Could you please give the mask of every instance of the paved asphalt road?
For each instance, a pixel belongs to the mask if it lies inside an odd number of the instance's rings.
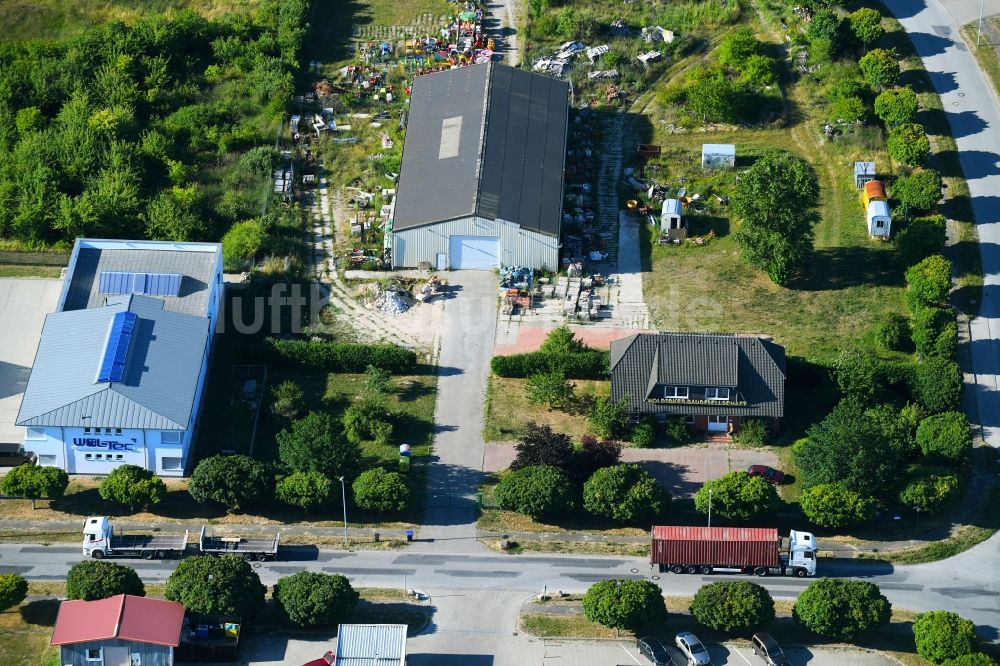
[[[948,10],[940,0],[885,0],[886,7],[898,18],[913,42],[940,97],[960,152],[959,156],[970,190],[979,235],[984,277],[983,300],[979,315],[971,324],[972,356],[979,419],[985,440],[994,447],[1000,447],[1000,344],[997,340],[1000,335],[1000,163],[1000,108],[990,85],[958,33],[958,25],[949,11],[958,12],[966,3],[947,0]],[[996,5],[1000,0],[990,0],[990,6]]]
[[[482,590],[501,591],[522,599],[543,589],[582,592],[593,583],[604,579],[626,577],[647,578],[653,575],[647,561],[635,558],[550,556],[386,551],[343,552],[293,547],[282,549],[280,562],[254,564],[265,584],[302,570],[345,574],[356,586],[395,587],[405,588],[425,591],[432,597]],[[984,638],[997,640],[996,626],[1000,626],[1000,537],[996,537],[963,554],[940,564],[900,567],[873,562],[842,560],[820,560],[821,575],[857,577],[875,582],[895,605],[916,610],[953,609],[977,623]],[[69,567],[83,559],[79,547],[66,545],[45,546],[0,544],[0,573],[19,573],[33,580],[63,580]],[[690,596],[704,583],[719,580],[722,575],[705,576],[663,574],[657,581],[667,594]],[[778,598],[794,598],[811,580],[788,577],[769,577],[758,580]],[[177,563],[173,561],[128,560],[147,581],[164,581]],[[479,593],[480,602],[488,604],[487,598]]]

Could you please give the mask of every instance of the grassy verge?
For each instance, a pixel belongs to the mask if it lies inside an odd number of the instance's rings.
[[[32,265],[20,264],[0,264],[0,278],[44,278],[48,279],[59,278],[61,274],[62,268],[58,266]]]
[[[479,539],[482,543],[492,550],[513,555],[529,552],[534,553],[563,553],[624,556],[629,557],[648,557],[650,552],[650,545],[646,543],[620,543],[604,541],[571,542],[567,541],[542,541],[528,540],[511,543],[511,547],[506,550],[501,549],[496,539]]]
[[[530,421],[551,426],[555,431],[565,433],[577,440],[589,431],[586,415],[596,398],[608,396],[610,389],[610,382],[600,380],[572,380],[576,387],[576,397],[568,410],[550,410],[541,405],[532,405],[526,400],[526,379],[503,378],[491,375],[488,381],[484,434],[485,441],[513,441],[524,433],[526,424]]]
[[[977,22],[973,22],[962,27],[960,31],[962,36],[976,59],[981,69],[990,81],[995,91],[1000,95],[1000,56],[998,56],[994,46],[991,42],[986,32],[976,47]],[[1000,20],[996,17],[986,19],[988,28],[995,31],[1000,30]]]

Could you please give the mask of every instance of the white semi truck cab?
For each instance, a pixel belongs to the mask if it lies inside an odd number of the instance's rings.
[[[806,571],[808,576],[816,576],[816,539],[812,533],[800,531],[790,530],[789,541],[787,555],[783,555],[783,559],[787,558],[787,568],[793,571],[797,569]]]
[[[84,556],[99,559],[106,557],[140,557],[146,559],[162,559],[181,556],[187,548],[188,534],[186,530],[183,535],[173,535],[117,534],[108,517],[87,517],[84,525],[82,550]]]

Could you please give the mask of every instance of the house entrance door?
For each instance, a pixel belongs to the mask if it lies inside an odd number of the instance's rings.
[[[708,432],[728,432],[728,416],[708,416]]]
[[[104,647],[103,654],[104,658],[104,662],[103,666],[130,666],[129,651],[129,647]]]

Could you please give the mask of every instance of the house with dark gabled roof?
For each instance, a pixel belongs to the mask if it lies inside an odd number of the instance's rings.
[[[438,269],[491,269],[501,265],[558,269],[570,88],[567,82],[497,63],[485,63],[417,76],[413,82],[398,187],[391,219],[391,262],[394,267],[414,267],[426,262]]]
[[[652,416],[661,421],[682,415],[694,429],[711,432],[735,433],[745,419],[756,418],[768,421],[773,429],[778,429],[784,410],[786,360],[784,348],[767,338],[729,334],[663,333],[641,333],[613,341],[610,348],[611,401],[627,398],[631,415],[637,418]]]

